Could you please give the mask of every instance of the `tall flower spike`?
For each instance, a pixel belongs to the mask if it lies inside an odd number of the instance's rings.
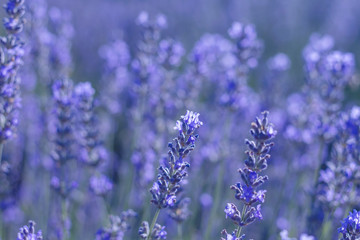
[[[106,156],[106,152],[99,138],[99,134],[97,125],[97,120],[95,116],[95,91],[89,82],[83,82],[76,85],[74,89],[74,101],[76,102],[78,131],[77,132],[80,145],[80,160],[84,163],[91,166],[96,166],[103,161]]]
[[[195,147],[195,142],[198,136],[195,132],[203,123],[199,119],[199,114],[191,111],[187,111],[186,115],[182,116],[174,128],[179,131],[177,138],[173,139],[173,141],[168,144],[169,149],[168,154],[168,161],[166,162],[158,168],[159,172],[157,179],[150,191],[152,198],[151,202],[158,208],[149,227],[148,222],[144,221],[139,229],[139,236],[143,239],[149,240],[160,239],[166,239],[166,233],[163,227],[156,223],[158,217],[161,209],[175,206],[177,202],[177,195],[181,187],[180,184],[187,175],[186,169],[191,165],[183,160],[187,157],[187,156]]]
[[[24,226],[21,228],[20,228],[17,236],[17,240],[41,240],[43,239],[41,230],[36,233],[35,230],[35,222],[31,221],[29,221],[28,225]]]
[[[189,163],[184,161],[187,156],[195,147],[195,142],[198,136],[193,132],[203,124],[199,119],[199,113],[187,111],[186,115],[182,116],[174,128],[179,131],[178,137],[168,144],[169,149],[168,154],[168,161],[166,164],[159,167],[159,171],[158,178],[151,189],[152,198],[151,202],[156,205],[159,209],[174,205],[176,202],[176,195],[180,187],[180,183],[187,175],[186,168],[190,167]]]
[[[56,135],[54,141],[55,145],[55,149],[52,156],[55,162],[60,166],[64,165],[68,161],[74,158],[73,146],[74,140],[73,126],[74,122],[74,111],[73,106],[74,102],[73,93],[73,85],[72,81],[68,79],[64,79],[55,82],[52,87],[53,91],[53,97],[55,101],[56,129]]]
[[[22,60],[24,53],[23,43],[18,35],[20,34],[23,28],[24,21],[23,16],[25,12],[24,0],[9,0],[4,6],[5,9],[8,16],[4,18],[4,26],[7,32],[7,36],[0,38],[1,47],[0,50],[0,145],[8,139],[12,137],[18,122],[17,111],[20,106],[21,99],[20,96],[20,80],[17,73],[20,66],[24,62]]]
[[[250,68],[255,68],[258,64],[258,59],[262,53],[263,47],[263,43],[258,39],[256,30],[254,26],[250,24],[249,25],[245,25],[239,22],[234,22],[231,27],[228,31],[229,36],[235,41],[236,46],[236,50],[235,52],[236,56],[239,60],[241,65],[246,72]]]
[[[230,218],[238,227],[235,233],[236,234],[231,235],[224,232],[229,239],[242,239],[244,236],[240,237],[242,227],[250,224],[257,219],[262,219],[261,209],[261,205],[265,200],[265,196],[266,190],[257,190],[257,188],[263,184],[268,178],[267,176],[261,176],[260,173],[267,168],[267,161],[270,157],[269,152],[273,144],[270,140],[274,138],[277,132],[274,129],[272,124],[268,120],[268,112],[266,111],[261,114],[263,115],[262,119],[258,118],[251,124],[250,132],[253,138],[253,140],[246,139],[245,142],[248,147],[246,153],[248,157],[245,161],[245,167],[238,170],[240,174],[242,182],[239,182],[231,186],[231,189],[235,190],[235,198],[243,202],[244,206],[242,211],[239,211],[235,204],[231,203],[227,203],[225,210],[226,218]]]

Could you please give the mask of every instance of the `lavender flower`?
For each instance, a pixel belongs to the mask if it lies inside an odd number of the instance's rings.
[[[171,69],[172,67],[176,67],[180,65],[181,64],[181,60],[185,52],[185,51],[181,43],[171,39],[164,39],[159,42],[158,62],[162,65],[167,69]]]
[[[72,81],[68,79],[64,79],[55,82],[52,87],[53,93],[53,97],[55,101],[56,132],[54,141],[55,147],[54,151],[52,155],[57,167],[61,167],[67,162],[74,159],[74,151],[73,147],[74,141],[74,131],[73,126],[75,122],[74,108],[73,85]]]
[[[232,231],[232,234],[226,233],[228,232],[224,229],[221,233],[224,237],[224,239],[222,236],[221,240],[243,240],[245,237],[244,233],[241,237],[236,237],[236,229],[233,233]]]
[[[123,240],[126,230],[127,232],[130,228],[130,220],[136,216],[136,213],[132,210],[131,209],[121,213],[120,217],[111,215],[109,218],[110,220],[110,226],[105,228],[100,229],[96,234],[96,236],[95,240]]]
[[[258,59],[262,52],[263,46],[262,42],[257,38],[257,34],[254,25],[245,25],[239,22],[234,22],[231,27],[228,31],[229,36],[235,41],[236,47],[235,54],[239,61],[242,67],[246,72],[248,68],[255,68],[258,64]]]
[[[69,162],[75,159],[75,146],[74,142],[75,138],[74,131],[75,118],[74,107],[73,84],[71,80],[66,79],[56,81],[53,85],[53,97],[55,101],[55,124],[56,132],[54,138],[54,150],[52,156],[54,163],[54,172],[55,176],[52,178],[51,187],[57,192],[61,198],[61,226],[62,238],[67,239],[70,233],[71,224],[68,215],[68,198],[72,191],[77,185],[75,182],[70,180],[72,173],[70,170]],[[56,213],[58,217],[60,214]]]
[[[158,207],[149,229],[148,222],[143,222],[142,226],[139,230],[139,234],[141,238],[145,238],[146,240],[155,239],[166,239],[166,233],[162,227],[156,223],[158,217],[161,209],[170,207],[174,207],[177,202],[177,195],[181,186],[180,184],[187,175],[186,169],[191,165],[189,163],[184,161],[188,154],[194,150],[195,146],[195,142],[198,137],[194,132],[203,124],[199,119],[199,114],[188,110],[185,116],[181,116],[174,129],[178,130],[178,137],[168,144],[169,149],[168,154],[168,160],[158,168],[159,172],[157,179],[150,191],[152,198],[151,202]]]
[[[96,166],[103,161],[106,156],[106,151],[102,145],[101,141],[99,139],[99,134],[97,125],[97,120],[95,116],[95,98],[94,100],[95,91],[89,82],[84,82],[76,85],[74,89],[74,98],[77,110],[77,114],[78,130],[77,132],[78,138],[81,148],[80,160],[90,166]]]
[[[183,198],[179,200],[177,200],[177,201],[174,205],[169,208],[170,209],[169,216],[173,219],[178,223],[182,223],[184,221],[189,217],[191,213],[189,209],[188,208],[191,201],[190,202],[190,198]]]
[[[90,190],[95,194],[100,196],[104,196],[111,191],[113,187],[113,183],[111,181],[107,176],[103,175],[95,175],[97,176],[92,176],[90,179]]]
[[[54,33],[50,35],[52,41],[49,41],[49,60],[53,71],[51,76],[55,79],[66,77],[70,75],[72,66],[71,49],[71,41],[73,37],[74,33],[74,29],[72,23],[72,19],[71,12],[62,10],[54,7],[49,10],[49,19],[53,29],[54,29]]]
[[[19,36],[23,28],[24,21],[23,16],[25,13],[24,0],[9,0],[4,6],[8,17],[4,18],[4,26],[7,32],[7,36],[0,39],[1,44],[0,53],[0,132],[0,144],[3,144],[6,140],[11,138],[18,123],[17,110],[20,106],[20,91],[19,89],[20,79],[17,74],[19,68],[23,62],[22,60],[24,53],[23,43]]]
[[[348,216],[343,220],[342,225],[339,229],[338,227],[338,232],[342,234],[342,236],[341,240],[349,240],[358,239],[360,236],[360,215],[358,211],[354,209],[352,213],[351,211]]]
[[[267,161],[270,157],[269,152],[274,143],[269,143],[269,140],[273,139],[277,133],[274,129],[271,123],[268,122],[268,112],[263,112],[263,119],[256,118],[256,121],[252,123],[250,132],[254,140],[245,140],[246,145],[248,146],[248,150],[245,153],[249,156],[245,161],[245,167],[238,170],[241,176],[242,182],[231,186],[231,189],[234,189],[236,193],[235,198],[243,202],[243,211],[240,213],[235,204],[231,203],[227,204],[225,209],[226,217],[231,219],[239,228],[236,232],[236,237],[240,237],[241,231],[241,227],[249,225],[257,219],[262,219],[261,208],[261,203],[264,203],[266,190],[257,190],[257,188],[263,184],[268,178],[267,176],[261,176],[260,173],[267,168]],[[254,203],[258,206],[253,207]]]
[[[105,72],[103,78],[104,83],[102,88],[101,97],[102,103],[105,108],[107,108],[110,113],[114,114],[118,114],[122,109],[123,99],[120,99],[125,88],[129,81],[130,75],[128,71],[127,66],[130,61],[130,55],[128,46],[122,39],[118,39],[108,44],[103,46],[99,49],[99,53],[100,57],[104,59],[106,64],[105,67]]]
[[[17,236],[17,240],[41,240],[43,239],[41,230],[36,233],[35,230],[35,222],[31,221],[29,221],[28,225],[24,226],[21,228],[20,229]]]
[[[153,240],[166,239],[167,233],[165,230],[165,226],[162,226],[156,223],[153,229],[150,234],[150,230],[148,222],[144,221],[139,229],[139,235],[141,239],[151,239]]]
[[[141,12],[138,17],[137,22],[143,29],[142,41],[138,45],[139,50],[136,59],[132,63],[132,68],[136,76],[135,82],[141,85],[150,81],[157,81],[155,72],[156,72],[158,67],[156,61],[156,57],[159,46],[160,34],[162,29],[164,29],[167,25],[167,21],[164,15],[159,14],[155,18],[151,18],[147,12]]]
[[[194,134],[195,130],[203,124],[199,119],[199,114],[191,111],[187,111],[186,115],[182,116],[174,128],[179,131],[178,137],[168,144],[169,150],[168,154],[169,158],[166,164],[159,167],[159,173],[158,178],[151,189],[152,198],[151,202],[156,205],[159,209],[174,205],[176,202],[176,194],[180,186],[181,181],[187,176],[186,168],[190,167],[189,163],[184,161],[187,156],[195,147],[195,142],[198,137],[199,136]]]
[[[359,106],[355,106],[347,113],[343,113],[339,118],[337,127],[339,134],[332,144],[331,153],[326,164],[320,172],[318,188],[317,189],[317,197],[319,200],[328,211],[332,212],[340,206],[357,202],[358,196],[359,194],[355,191],[357,182],[360,177],[358,173],[359,169],[358,164],[359,164],[360,142],[359,135],[360,121]]]

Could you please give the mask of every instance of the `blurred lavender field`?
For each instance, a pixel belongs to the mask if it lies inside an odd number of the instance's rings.
[[[235,240],[256,239],[305,240],[360,239],[360,82],[359,76],[360,38],[360,2],[356,0],[337,1],[333,0],[305,1],[212,0],[190,1],[90,0],[86,1],[62,0],[6,0],[0,16],[4,19],[0,43],[0,239],[35,240],[77,240],[81,239],[110,240],[134,239]]]

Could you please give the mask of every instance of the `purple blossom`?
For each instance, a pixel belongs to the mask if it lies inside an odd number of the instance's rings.
[[[111,181],[107,176],[103,175],[95,175],[90,178],[90,188],[93,193],[100,196],[104,196],[105,195],[111,191],[113,187],[113,183]]]
[[[269,152],[274,143],[268,142],[274,138],[277,132],[274,129],[272,124],[268,120],[268,112],[263,112],[262,115],[263,115],[262,119],[256,118],[255,122],[252,122],[250,132],[253,138],[251,141],[246,139],[246,143],[249,149],[245,153],[249,156],[245,161],[245,167],[238,170],[241,176],[243,183],[239,182],[236,184],[231,186],[231,189],[235,190],[235,198],[243,202],[244,205],[242,213],[237,209],[236,205],[232,203],[228,203],[225,209],[226,217],[228,217],[239,227],[246,226],[258,219],[260,220],[264,218],[261,213],[261,205],[259,204],[255,207],[251,207],[256,202],[264,203],[266,190],[257,190],[257,188],[263,184],[268,178],[267,176],[261,176],[260,173],[267,168],[267,161],[270,157]],[[241,232],[238,230],[240,232],[236,232],[236,237],[240,237]]]
[[[165,226],[162,226],[156,223],[151,233],[150,234],[150,230],[148,222],[144,221],[139,229],[139,235],[141,239],[148,239],[148,237],[150,237],[149,239],[155,240],[166,239],[167,235],[167,233],[165,230]]]
[[[342,224],[340,228],[338,228],[338,232],[342,234],[342,236],[341,240],[346,240],[357,239],[360,235],[360,216],[357,210],[354,209],[353,211],[349,213],[349,214],[342,222]]]
[[[35,230],[35,222],[31,221],[29,221],[29,224],[20,228],[17,236],[17,240],[41,240],[43,239],[41,230],[36,233]]]
[[[129,209],[130,210],[124,211],[118,216],[111,215],[109,216],[110,224],[109,226],[101,229],[97,231],[95,240],[123,240],[125,235],[126,231],[130,230],[130,223],[131,219],[135,217],[137,215],[133,210]]]
[[[175,129],[179,131],[178,137],[168,144],[169,149],[168,154],[168,161],[166,164],[159,167],[159,173],[156,181],[150,191],[152,195],[152,199],[151,202],[159,208],[166,208],[169,206],[173,206],[176,202],[176,195],[180,187],[180,184],[187,175],[186,169],[191,165],[184,161],[188,154],[194,150],[195,146],[194,143],[198,136],[193,132],[203,124],[199,119],[199,114],[191,111],[187,111],[187,114],[179,120]]]
[[[14,132],[18,124],[18,115],[17,111],[20,107],[21,98],[20,95],[20,79],[17,73],[24,60],[22,60],[24,53],[23,43],[19,35],[22,31],[24,21],[23,16],[25,13],[24,1],[10,0],[4,5],[4,7],[8,16],[4,18],[4,26],[8,34],[0,40],[1,45],[0,52],[1,59],[0,60],[0,78],[1,82],[0,87],[0,114],[1,118],[0,137],[0,144],[11,138],[14,136]]]

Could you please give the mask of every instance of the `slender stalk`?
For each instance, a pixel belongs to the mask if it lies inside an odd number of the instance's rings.
[[[177,223],[177,227],[178,239],[181,240],[183,239],[182,232],[182,224],[181,223]]]
[[[213,228],[213,221],[216,217],[217,211],[220,203],[222,192],[224,179],[225,165],[225,160],[224,160],[228,155],[228,150],[227,148],[223,150],[222,159],[220,163],[220,167],[216,185],[215,190],[215,196],[214,203],[211,210],[210,215],[209,222],[208,222],[205,234],[205,239],[209,239],[209,237]],[[231,128],[231,116],[226,118],[225,132],[224,137],[225,141],[229,141]],[[223,112],[223,116],[226,116],[225,112],[224,114]]]
[[[320,143],[318,155],[318,159],[319,163],[315,173],[314,180],[314,185],[313,190],[315,191],[317,187],[320,175],[321,167],[323,163],[323,156],[324,146],[325,144],[323,140],[321,139],[320,138]],[[311,196],[308,209],[309,213],[309,217],[310,216],[312,215],[312,211],[316,200],[316,195],[314,191]],[[309,225],[309,222],[306,223]]]
[[[159,215],[161,209],[158,208],[154,216],[151,224],[150,227],[149,235],[147,236],[146,240],[150,240],[152,238],[150,238],[154,227],[157,221],[157,219]]]
[[[324,220],[321,227],[321,234],[319,239],[321,240],[325,240],[330,239],[329,232],[331,231],[332,227],[332,222],[331,220],[333,213],[332,211],[328,213],[327,212],[324,218]]]
[[[3,147],[3,143],[0,143],[0,165],[1,167],[2,159]]]
[[[247,205],[243,206],[241,217],[241,220],[243,220],[245,214],[247,209]],[[239,238],[241,234],[242,228],[242,226],[239,226],[236,234],[236,237]]]
[[[222,188],[224,176],[224,172],[225,164],[223,159],[220,164],[220,169],[219,171],[217,183],[215,189],[215,200],[211,210],[209,221],[207,226],[205,235],[205,239],[209,239],[210,233],[211,233],[211,229],[213,229],[213,221],[216,216],[216,215],[220,201],[221,192],[223,188]]]
[[[65,225],[67,225],[68,217],[67,200],[64,198],[62,198],[61,202],[62,214],[63,230],[62,228],[63,232],[63,240],[67,240],[69,239],[67,226]]]

